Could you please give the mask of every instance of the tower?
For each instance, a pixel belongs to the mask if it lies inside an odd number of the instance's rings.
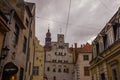
[[[51,34],[49,28],[47,34],[46,32],[45,44],[45,48],[50,49],[51,47]]]

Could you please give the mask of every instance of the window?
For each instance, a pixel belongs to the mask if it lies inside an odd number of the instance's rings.
[[[113,78],[114,80],[118,80],[118,74],[116,69],[112,69]]]
[[[113,61],[110,63],[111,67],[112,76],[113,80],[119,80],[119,72],[118,67],[119,69],[118,62],[116,59],[115,61]]]
[[[58,72],[61,72],[61,69],[58,69]]]
[[[101,80],[107,80],[105,78],[105,74],[103,72],[101,75]]]
[[[66,69],[64,69],[63,72],[66,72]]]
[[[19,28],[17,24],[15,24],[14,32],[13,35],[12,39],[14,47],[17,43],[18,41],[19,32]]]
[[[61,54],[59,51],[59,56]]]
[[[29,26],[29,22],[27,18],[26,19],[26,26],[28,27]]]
[[[55,52],[55,55],[57,55],[57,52]]]
[[[50,69],[51,68],[47,67],[47,71],[50,71]]]
[[[64,56],[66,56],[66,53],[64,53]]]
[[[106,34],[103,36],[103,37],[104,49],[108,48],[107,47],[108,42],[107,39],[108,38]]]
[[[90,76],[89,68],[90,67],[86,66],[84,68],[84,75],[86,76]]]
[[[33,66],[33,75],[39,75],[39,66]]]
[[[97,41],[96,46],[96,48],[97,56],[100,52],[99,47],[99,43]]]
[[[60,54],[62,57],[62,52]]]
[[[69,68],[66,68],[66,73],[69,73]]]
[[[54,75],[53,80],[56,80],[56,76],[55,77]]]
[[[114,33],[115,39],[116,40],[120,39],[120,23],[116,22],[114,26],[113,24]]]
[[[23,68],[20,68],[20,71],[19,80],[23,80],[24,70]]]
[[[89,60],[89,56],[87,55],[83,55],[83,59],[85,60]]]
[[[52,62],[56,62],[57,61],[53,59]]]
[[[62,60],[58,60],[58,62],[62,62]]]
[[[39,57],[36,57],[36,60],[39,60]],[[40,61],[41,63],[41,60]]]
[[[64,63],[68,63],[68,61],[66,60],[64,60]]]
[[[29,74],[30,76],[31,67],[31,63],[29,63]]]
[[[53,72],[56,72],[56,69],[54,67]]]
[[[26,52],[27,40],[27,39],[24,35],[24,38],[23,49],[24,54]]]

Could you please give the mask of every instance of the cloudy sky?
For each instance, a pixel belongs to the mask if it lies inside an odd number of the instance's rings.
[[[71,0],[71,4],[69,20],[68,27],[66,27],[67,20],[68,16],[69,6],[70,0],[24,0],[28,2],[32,2],[36,3],[36,35],[40,41],[40,42],[43,46],[45,42],[45,36],[49,26],[52,37],[52,41],[56,41],[57,39],[57,33],[58,35],[61,31],[62,34],[65,34],[65,42],[70,43],[70,46],[75,43],[78,43],[78,45],[83,44],[87,42],[90,42],[101,30],[115,13],[118,9],[120,5],[120,0]]]

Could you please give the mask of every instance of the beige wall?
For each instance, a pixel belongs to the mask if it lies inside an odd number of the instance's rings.
[[[77,66],[77,70],[79,74],[80,75],[76,77],[81,78],[77,80],[90,80],[90,76],[85,76],[84,73],[84,67],[86,66],[90,67],[89,61],[90,62],[92,57],[92,53],[79,53],[78,55]],[[88,61],[84,61],[83,59],[83,55],[88,55],[89,56],[89,60]]]

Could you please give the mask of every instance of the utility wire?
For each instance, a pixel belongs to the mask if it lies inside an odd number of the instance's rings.
[[[43,20],[50,21],[51,21],[58,24],[62,24],[66,26],[67,23],[55,20],[50,20],[49,18],[45,18],[36,16],[36,18]],[[90,29],[94,29],[96,28],[90,27],[83,25],[78,24],[77,26],[77,24],[69,23],[68,26],[71,25],[75,27],[85,26],[88,30],[88,28]],[[91,23],[91,24],[86,23],[86,25],[92,26],[95,25]]]
[[[71,4],[71,0],[70,0],[69,5],[68,14],[66,26],[65,36],[65,40],[66,39],[68,28],[69,20],[70,16]]]
[[[53,23],[65,24],[66,26],[66,23],[64,22],[59,21],[55,20],[50,20],[50,18],[45,18],[38,16],[40,17],[36,16],[36,18],[45,20],[55,22]]]

